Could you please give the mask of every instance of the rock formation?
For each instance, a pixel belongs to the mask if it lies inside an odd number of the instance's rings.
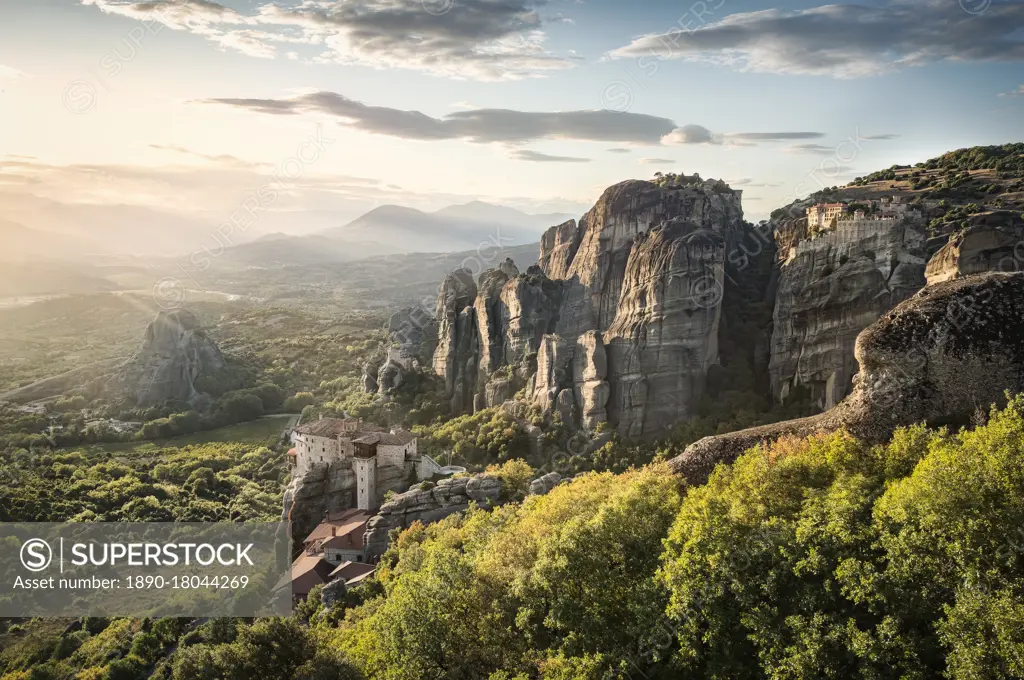
[[[346,464],[324,465],[315,466],[302,475],[293,477],[285,491],[284,496],[282,519],[290,523],[292,536],[302,538],[314,529],[327,511],[356,507],[355,496],[357,488],[356,475],[349,460]],[[378,499],[389,491],[406,489],[407,480],[402,468],[395,466],[379,466],[376,470],[376,490]]]
[[[193,314],[184,310],[160,311],[155,320],[149,324],[143,345],[139,352],[120,368],[107,384],[108,391],[129,398],[139,407],[155,406],[170,401],[188,402],[201,408],[204,398],[196,389],[196,380],[201,376],[214,374],[227,366],[224,358],[216,344],[207,335]]]
[[[928,287],[896,307],[860,334],[856,342],[856,358],[861,367],[852,392],[837,407],[816,416],[701,439],[670,462],[674,470],[692,484],[703,484],[717,463],[730,463],[747,448],[787,435],[802,436],[844,428],[869,443],[885,443],[896,428],[922,422],[934,425],[966,425],[976,410],[1004,400],[1004,391],[1021,392],[1024,386],[1024,273],[986,273],[942,282]]]
[[[781,240],[790,245],[779,249],[779,282],[775,306],[769,369],[773,397],[784,402],[795,388],[805,388],[818,408],[831,408],[849,392],[857,367],[853,350],[857,335],[895,305],[917,292],[925,283],[925,252],[923,235],[913,227],[900,225],[889,230],[851,239],[835,238],[833,233],[801,241],[798,234],[790,234]]]
[[[369,394],[375,394],[379,391],[378,374],[381,367],[380,362],[368,361],[363,366],[361,381],[363,392]]]
[[[487,508],[499,504],[501,488],[501,479],[488,475],[478,476],[446,479],[439,481],[435,487],[425,490],[416,488],[393,497],[381,506],[377,514],[368,521],[364,541],[368,558],[381,555],[387,548],[390,532],[395,529],[407,528],[417,521],[427,524],[438,521],[450,515],[467,509],[472,501]]]
[[[447,276],[440,287],[436,310],[438,329],[438,343],[433,360],[434,372],[444,378],[446,391],[451,401],[452,412],[462,412],[473,404],[473,389],[476,383],[480,341],[476,323],[477,317],[473,306],[477,296],[477,286],[469,269],[460,269]]]
[[[979,225],[966,228],[952,235],[946,245],[939,250],[928,262],[926,273],[927,283],[933,284],[976,273],[990,271],[1018,271],[1024,261],[1024,229]]]
[[[654,436],[688,415],[703,392],[708,368],[716,363],[726,250],[744,228],[739,194],[718,181],[683,176],[665,182],[627,181],[609,188],[578,224],[574,220],[549,229],[542,239],[539,263],[522,274],[511,271],[510,262],[480,275],[478,285],[464,269],[452,274],[443,283],[437,306],[439,334],[433,369],[444,379],[455,411],[494,406],[524,387],[530,399],[577,425],[590,428],[609,420],[626,436]]]

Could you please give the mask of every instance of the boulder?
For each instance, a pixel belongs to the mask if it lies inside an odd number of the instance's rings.
[[[323,586],[321,593],[321,603],[325,608],[329,609],[343,602],[347,594],[347,587],[344,578],[337,578]]]
[[[1014,271],[1019,269],[1024,261],[1024,230],[1002,227],[975,225],[962,230],[952,235],[946,245],[939,250],[928,262],[926,270],[927,283],[933,284],[976,273],[991,271]]]

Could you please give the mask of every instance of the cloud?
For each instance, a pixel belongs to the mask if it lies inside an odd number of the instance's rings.
[[[25,73],[15,68],[0,64],[0,80],[16,80],[27,77]]]
[[[671,159],[655,158],[643,158],[638,160],[639,164],[656,165],[667,165],[674,164],[677,162]]]
[[[820,138],[826,135],[820,132],[745,132],[721,134],[697,124],[678,125],[670,119],[651,115],[602,109],[553,112],[533,112],[504,109],[477,108],[452,112],[438,119],[418,111],[369,105],[333,92],[317,91],[280,99],[218,98],[199,100],[197,104],[226,106],[268,115],[288,116],[304,114],[323,114],[335,117],[346,127],[370,133],[420,141],[465,140],[477,143],[519,144],[552,139],[625,143],[654,146],[665,144],[727,144],[735,146],[751,146],[764,142]],[[512,156],[523,160],[573,162],[556,157],[542,158],[545,154],[525,152]],[[628,148],[611,148],[610,153],[630,153]]]
[[[836,149],[833,147],[812,143],[791,145],[782,150],[789,153],[827,155],[835,153]]]
[[[789,140],[822,138],[826,134],[819,132],[805,132],[801,131],[791,132],[750,132],[728,133],[715,133],[703,126],[694,124],[689,124],[678,128],[664,138],[664,142],[668,144],[721,144],[726,143],[736,146],[753,146],[760,142],[768,142]]]
[[[285,99],[250,99],[220,98],[203,100],[199,103],[224,105],[271,115],[295,115],[303,113],[320,113],[336,117],[349,127],[367,132],[414,140],[446,140],[463,139],[479,143],[522,143],[545,139],[569,139],[589,141],[620,142],[655,145],[677,127],[670,119],[650,115],[606,110],[587,110],[556,112],[529,112],[506,109],[479,109],[453,112],[441,118],[434,118],[421,112],[368,105],[331,92],[320,91]]]
[[[815,132],[748,132],[744,133],[732,133],[725,135],[726,138],[752,142],[767,141],[776,141],[806,139],[816,139],[824,137],[825,133]]]
[[[580,163],[591,162],[591,159],[586,158],[551,155],[529,150],[516,150],[511,155],[512,158],[519,160],[538,162]]]
[[[653,57],[659,59],[683,59],[716,64],[746,71],[830,76],[838,79],[869,76],[944,61],[1024,61],[1024,4],[1016,0],[986,0],[980,12],[967,12],[960,4],[946,0],[893,0],[881,5],[834,4],[793,11],[774,9],[734,14],[699,27],[678,28],[662,33],[644,35],[609,53],[612,58]]]
[[[898,138],[901,135],[888,133],[884,134],[862,136],[861,139],[872,140],[890,140]]]
[[[698,125],[692,124],[688,124],[674,130],[664,138],[665,143],[674,144],[699,144],[706,143],[717,144],[721,143],[721,137],[714,135],[708,128]]]
[[[736,179],[726,179],[725,182],[731,186],[744,186],[752,188],[769,188],[782,186],[782,183],[755,182],[750,178],[738,178]]]
[[[1024,96],[1024,85],[1020,85],[1015,91],[1005,92],[997,94],[999,97],[1012,96]]]
[[[213,163],[217,163],[242,167],[260,167],[261,164],[252,163],[242,160],[235,156],[223,154],[217,155],[205,154],[198,152],[176,145],[165,145],[151,144],[149,147],[156,150],[166,151],[178,154],[189,156]]]
[[[401,68],[417,70],[448,77],[499,80],[538,76],[557,69],[571,68],[579,59],[573,55],[558,56],[545,49],[544,23],[560,23],[565,21],[557,15],[544,19],[538,10],[547,0],[363,0],[307,0],[285,4],[266,3],[253,12],[244,14],[207,0],[81,0],[83,4],[96,6],[104,12],[142,20],[158,21],[173,29],[191,31],[225,48],[260,57],[276,57],[278,43],[302,43],[320,51],[313,61],[364,65],[378,69]]]

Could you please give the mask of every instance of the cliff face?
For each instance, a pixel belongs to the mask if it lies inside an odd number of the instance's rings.
[[[1024,225],[1011,223],[998,225],[974,224],[953,234],[945,245],[932,257],[927,266],[926,277],[929,285],[976,273],[990,271],[1018,271],[1024,263]]]
[[[748,429],[699,440],[670,462],[674,471],[695,485],[704,483],[717,463],[730,463],[747,448],[785,436],[804,436],[843,428],[870,443],[887,442],[896,428],[924,422],[934,425],[968,425],[976,409],[1005,401],[1004,391],[1019,393],[1024,389],[1024,274],[983,273],[931,285],[894,308],[858,336],[855,352],[860,368],[852,393],[831,411],[811,417]]]
[[[654,434],[687,417],[693,404],[702,397],[708,370],[718,362],[718,331],[724,287],[725,238],[720,234],[687,222],[673,221],[637,238],[625,268],[617,312],[603,338],[607,348],[609,387],[608,418],[619,425],[620,433],[633,438]]]
[[[925,260],[924,236],[911,226],[894,226],[886,231],[846,235],[834,232],[803,240],[793,233],[789,248],[779,248],[779,284],[774,313],[769,370],[773,397],[784,402],[796,388],[806,389],[819,408],[831,408],[850,392],[853,377],[859,369],[853,351],[858,334],[894,306],[912,295],[925,285]]]
[[[718,361],[718,333],[727,247],[743,228],[740,194],[720,182],[685,178],[662,186],[646,181],[627,181],[609,188],[578,224],[572,221],[551,228],[542,239],[539,263],[524,274],[510,274],[506,266],[483,273],[474,289],[474,322],[461,323],[456,308],[467,300],[451,304],[452,277],[445,281],[438,304],[439,342],[434,364],[436,373],[445,377],[456,410],[495,405],[524,386],[529,398],[578,425],[591,427],[608,420],[628,437],[658,434],[689,414],[703,393],[708,369]],[[459,390],[457,375],[471,376],[476,384],[474,396]]]
[[[142,348],[107,383],[108,390],[133,399],[138,406],[155,406],[172,400],[198,404],[204,397],[195,389],[195,382],[199,376],[214,373],[225,367],[225,361],[218,347],[207,335],[194,315],[185,310],[161,311],[148,327]]]
[[[315,466],[300,476],[293,477],[284,494],[282,520],[289,522],[293,537],[304,537],[318,525],[327,511],[355,507],[357,486],[356,475],[349,460],[330,465]],[[411,469],[392,466],[379,466],[376,473],[376,497],[381,498],[389,491],[401,491],[407,488],[407,480]]]

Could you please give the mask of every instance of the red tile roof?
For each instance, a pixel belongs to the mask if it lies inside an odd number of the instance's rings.
[[[360,581],[371,575],[375,572],[375,566],[368,564],[348,561],[341,564],[329,574],[328,578],[331,580],[341,577],[347,582]]]
[[[362,548],[362,536],[365,531],[366,522],[371,518],[370,514],[362,510],[352,509],[335,516],[330,516],[312,531],[304,541],[304,545],[309,549],[322,550],[324,543],[329,540],[349,537],[350,542],[358,539],[358,543],[353,543],[357,548]]]

